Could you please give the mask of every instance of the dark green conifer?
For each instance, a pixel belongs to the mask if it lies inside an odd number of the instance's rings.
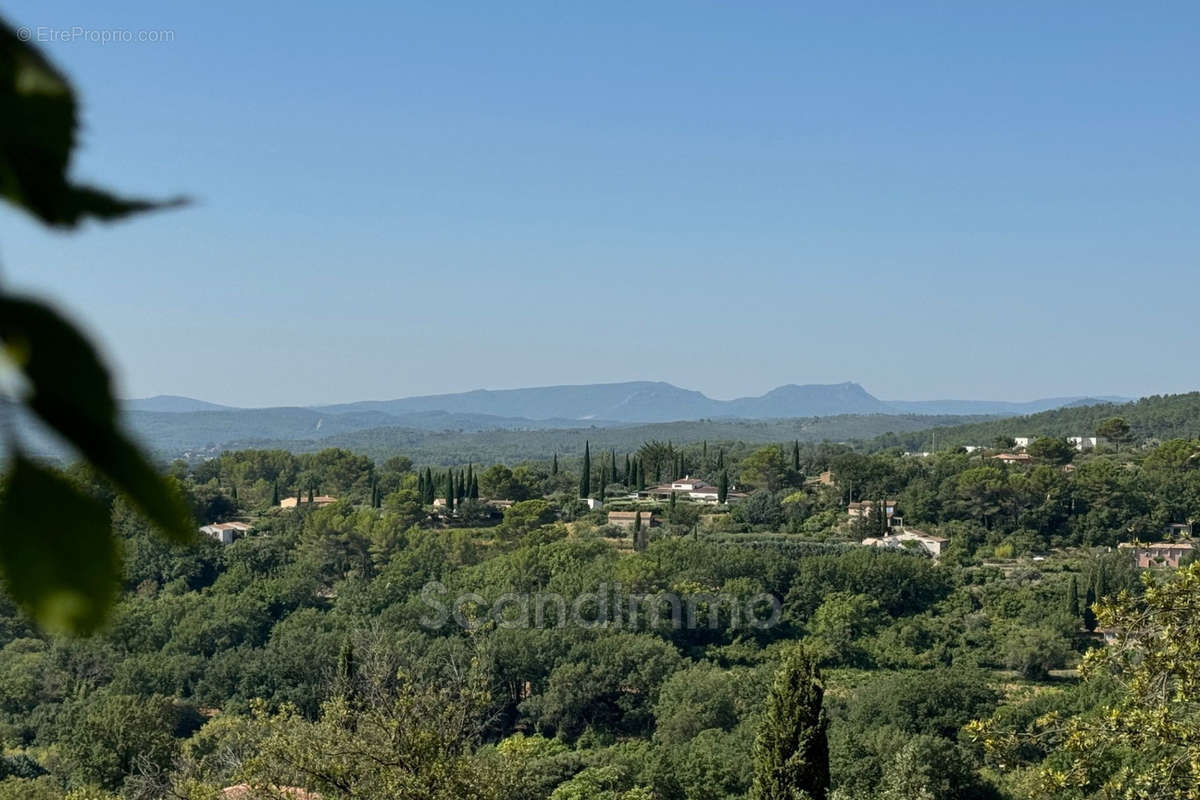
[[[1093,609],[1096,599],[1096,594],[1094,589],[1089,585],[1085,598],[1085,606],[1082,610],[1082,618],[1085,629],[1090,632],[1094,632],[1097,626],[1097,619]]]
[[[718,486],[718,504],[725,504],[727,500],[729,483],[728,482],[728,474],[726,470],[722,470],[719,477]]]
[[[788,656],[782,668],[776,673],[768,694],[764,716],[760,724],[754,748],[754,777],[750,796],[752,800],[796,800],[800,798],[826,800],[830,783],[827,720],[823,707],[823,684],[815,657],[801,650],[797,650]]]
[[[551,471],[551,475],[557,475],[559,470],[559,466],[558,461],[557,454],[556,452],[553,456]]]
[[[278,506],[280,502],[278,480],[273,485],[273,491],[271,503],[272,506]]]
[[[590,443],[585,441],[585,451],[582,464],[580,476],[579,493],[579,498],[586,498],[590,496],[591,490],[591,472]]]

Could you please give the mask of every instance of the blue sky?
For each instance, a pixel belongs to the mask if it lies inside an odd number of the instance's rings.
[[[17,0],[3,10],[11,25],[62,29],[171,30],[173,42],[49,42],[44,47],[79,85],[86,112],[77,176],[133,193],[192,195],[192,207],[68,235],[46,233],[13,211],[0,211],[0,255],[8,282],[54,298],[87,322],[117,366],[123,395],[174,393],[240,405],[307,404],[470,389],[659,378],[726,399],[788,383],[858,381],[880,397],[1021,399],[1064,394],[1145,394],[1196,389],[1200,324],[1200,106],[1194,101],[1200,49],[1200,6],[1182,3],[731,3],[727,2],[591,3],[52,3]]]

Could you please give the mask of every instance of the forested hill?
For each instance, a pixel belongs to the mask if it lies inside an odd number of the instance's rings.
[[[586,440],[596,450],[634,451],[647,441],[658,440],[677,444],[733,442],[760,444],[797,440],[803,442],[868,440],[887,432],[928,431],[931,425],[959,425],[978,416],[878,415],[849,415],[779,420],[707,420],[612,427],[533,430],[435,431],[398,427],[376,428],[305,440],[247,440],[228,443],[224,449],[263,448],[305,452],[338,446],[379,460],[401,454],[423,464],[484,464],[548,459],[553,452],[565,457],[582,456]]]
[[[878,437],[870,442],[870,450],[897,446],[909,450],[923,450],[928,448],[935,432],[938,447],[974,445],[989,446],[999,436],[1054,436],[1058,437],[1094,435],[1097,425],[1106,418],[1121,417],[1130,425],[1132,440],[1184,438],[1200,438],[1200,391],[1185,394],[1150,396],[1130,403],[1090,405],[1052,410],[1026,416],[981,420],[953,426],[909,432],[893,431]]]

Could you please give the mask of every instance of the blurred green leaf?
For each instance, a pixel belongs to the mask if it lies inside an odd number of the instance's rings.
[[[134,444],[118,429],[116,404],[111,391],[109,375],[91,344],[72,324],[47,305],[27,299],[0,294],[0,339],[30,382],[33,392],[25,401],[34,412],[74,446],[172,540],[189,542],[194,534],[193,521],[185,499],[162,478]]]
[[[120,560],[110,529],[110,512],[104,504],[85,494],[60,475],[18,455],[14,462],[0,509],[0,563],[12,595],[42,627],[68,633],[89,633],[102,624],[119,590]]]
[[[0,19],[0,196],[52,226],[73,227],[88,217],[111,220],[133,213],[182,204],[178,198],[160,202],[119,197],[93,187],[72,184],[67,176],[78,123],[75,96],[67,80],[31,45],[22,41],[8,25]]]

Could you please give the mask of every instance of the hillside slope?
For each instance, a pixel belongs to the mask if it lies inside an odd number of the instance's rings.
[[[936,432],[937,446],[989,445],[999,436],[1058,436],[1093,435],[1098,424],[1105,419],[1118,416],[1130,424],[1134,440],[1200,437],[1200,391],[1186,394],[1150,396],[1130,403],[1090,405],[1061,408],[1030,415],[977,421],[962,425],[902,433],[880,438],[870,443],[873,448],[899,446],[909,450],[928,449]]]

